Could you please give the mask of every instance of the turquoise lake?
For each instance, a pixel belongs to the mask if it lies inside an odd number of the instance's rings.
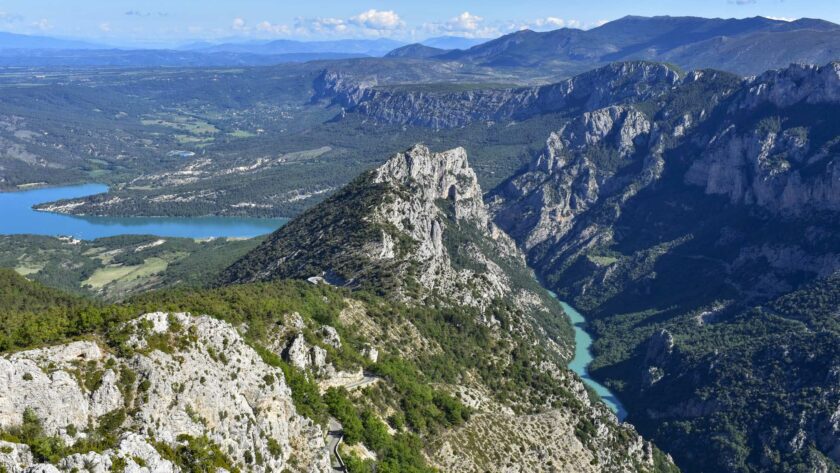
[[[106,192],[108,187],[101,184],[86,184],[81,185],[39,189],[15,192],[0,193],[0,234],[31,234],[55,236],[70,236],[87,240],[124,234],[135,234],[190,238],[233,237],[248,238],[272,232],[286,223],[288,219],[270,219],[227,217],[80,217],[46,212],[34,211],[33,205],[62,199],[75,198]]]
[[[575,355],[573,359],[569,364],[569,368],[579,375],[588,386],[590,386],[615,413],[619,420],[623,420],[627,417],[627,412],[616,395],[605,386],[592,378],[588,372],[588,367],[593,359],[591,352],[592,338],[584,329],[586,321],[583,315],[575,309],[563,301],[559,301],[565,312],[570,318],[574,328],[575,336]],[[552,296],[556,296],[552,292]]]

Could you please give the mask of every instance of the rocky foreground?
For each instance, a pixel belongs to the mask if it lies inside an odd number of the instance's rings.
[[[130,323],[132,335],[128,344],[134,355],[115,354],[93,339],[16,353],[0,358],[0,429],[12,432],[36,418],[45,438],[52,437],[76,452],[51,463],[42,463],[43,448],[34,455],[29,446],[7,441],[0,442],[0,469],[9,473],[24,472],[86,471],[167,472],[184,471],[173,452],[180,447],[200,450],[193,455],[210,452],[215,466],[231,471],[237,464],[249,471],[331,471],[322,428],[295,412],[290,390],[280,369],[267,365],[230,324],[205,316],[182,314],[150,313]],[[98,452],[83,448],[87,439],[97,435],[118,436],[117,447]]]

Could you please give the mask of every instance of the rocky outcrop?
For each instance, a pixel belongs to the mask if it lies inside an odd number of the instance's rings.
[[[777,107],[784,108],[803,102],[808,104],[831,103],[840,102],[840,62],[833,62],[824,66],[800,64],[794,64],[787,68],[769,71],[747,81],[747,87],[734,106],[740,108],[755,108],[766,103],[771,103]]]
[[[660,95],[679,82],[679,74],[667,66],[653,63],[630,62],[613,64],[558,83],[544,86],[507,89],[479,89],[456,92],[417,91],[406,88],[378,86],[370,80],[349,79],[346,75],[325,73],[319,80],[318,90],[348,111],[370,118],[382,123],[424,126],[437,129],[462,127],[475,122],[503,122],[523,120],[540,114],[563,112],[584,112],[633,100],[644,100]]]
[[[124,421],[116,427],[120,442],[101,453],[83,451],[64,458],[55,465],[60,471],[110,471],[116,459],[127,464],[126,471],[180,471],[178,466],[160,456],[155,442],[177,447],[186,438],[206,438],[229,458],[230,463],[252,471],[278,471],[289,468],[305,471],[330,471],[329,462],[320,428],[296,413],[289,389],[280,370],[266,364],[229,324],[206,316],[194,317],[187,314],[152,313],[141,317],[129,325],[134,334],[130,343],[136,355],[123,357],[104,351],[95,341],[85,341],[21,352],[0,358],[0,428],[9,429],[21,424],[23,414],[28,410],[36,415],[47,435],[57,436],[70,447],[104,418],[117,412],[128,413]],[[31,466],[32,460],[25,446],[13,446],[11,453],[0,455],[0,464],[12,471]],[[253,464],[255,458],[262,458],[261,464]]]
[[[527,274],[523,258],[512,241],[491,222],[475,172],[468,164],[466,151],[462,148],[436,153],[425,146],[417,145],[406,151],[392,156],[384,165],[361,177],[334,197],[278,231],[264,244],[227,271],[227,280],[240,282],[285,277],[302,278],[320,277],[333,284],[355,287],[362,284],[378,286],[396,285],[390,296],[408,299],[422,299],[434,293],[444,294],[463,305],[486,307],[499,297],[519,297],[520,288],[514,287],[504,266],[514,267]],[[416,294],[408,291],[414,281],[424,289]],[[313,259],[312,254],[327,254],[332,256]],[[530,305],[536,310],[544,310],[538,302]],[[312,229],[322,237],[312,238]],[[523,294],[522,301],[532,300]]]
[[[578,217],[598,203],[611,198],[626,200],[655,179],[661,171],[661,150],[656,144],[659,138],[654,126],[643,114],[631,107],[608,107],[583,114],[549,136],[544,149],[531,163],[527,169],[490,193],[488,201],[495,215],[495,221],[528,251],[540,245],[558,243],[575,225]],[[597,244],[602,227],[590,226],[578,231],[590,241],[586,246]],[[641,173],[635,177],[617,174],[620,169],[632,165],[640,165]]]

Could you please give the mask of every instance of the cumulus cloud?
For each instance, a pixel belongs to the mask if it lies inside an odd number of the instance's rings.
[[[467,11],[465,11],[456,17],[451,19],[448,23],[451,29],[470,31],[474,31],[480,28],[484,18],[477,15],[474,15]]]
[[[244,18],[240,17],[238,17],[233,19],[231,26],[232,29],[239,32],[244,32],[248,30],[247,24]]]
[[[258,32],[265,33],[271,35],[287,35],[291,33],[291,29],[287,25],[279,24],[273,24],[268,21],[263,21],[257,24],[256,29]]]
[[[585,26],[578,20],[550,16],[522,22],[498,21],[489,21],[479,15],[466,11],[444,21],[427,23],[417,26],[407,25],[396,11],[369,9],[356,15],[344,18],[332,17],[298,18],[291,24],[279,24],[264,20],[252,27],[242,16],[234,19],[231,28],[239,34],[266,37],[379,37],[418,38],[442,35],[476,38],[490,38],[525,29],[544,31],[566,27],[573,28],[581,28]]]
[[[326,17],[306,18],[296,18],[292,25],[275,23],[265,20],[258,23],[253,27],[248,26],[246,20],[240,17],[235,19],[231,28],[241,34],[253,34],[259,36],[298,36],[302,37],[321,36],[360,36],[377,37],[394,35],[394,31],[406,27],[405,23],[395,11],[390,10],[384,11],[371,9],[347,18]]]
[[[294,31],[298,34],[302,35],[323,34],[329,35],[333,34],[344,33],[348,31],[348,25],[345,20],[337,18],[316,18],[312,19],[298,18],[295,23]]]
[[[432,23],[427,23],[422,26],[422,30],[427,34],[438,35],[436,34],[453,35],[476,38],[481,38],[497,36],[501,34],[503,30],[499,25],[488,25],[483,17],[464,11],[459,15],[444,22]]]
[[[404,26],[404,23],[398,14],[392,10],[382,11],[371,9],[360,14],[350,18],[348,22],[354,25],[373,30],[392,30]]]

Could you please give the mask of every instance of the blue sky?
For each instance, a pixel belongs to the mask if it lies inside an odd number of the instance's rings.
[[[820,18],[840,23],[840,0],[495,0],[473,1],[441,0],[347,0],[339,1],[305,0],[287,1],[281,0],[0,0],[0,30],[22,33],[89,39],[116,44],[143,43],[175,44],[179,42],[204,39],[217,40],[225,38],[252,39],[292,38],[297,39],[377,38],[383,37],[409,41],[440,35],[491,37],[524,28],[547,30],[565,26],[587,28],[627,15],[692,15],[710,17],[739,17],[762,16],[791,19],[805,17]]]

